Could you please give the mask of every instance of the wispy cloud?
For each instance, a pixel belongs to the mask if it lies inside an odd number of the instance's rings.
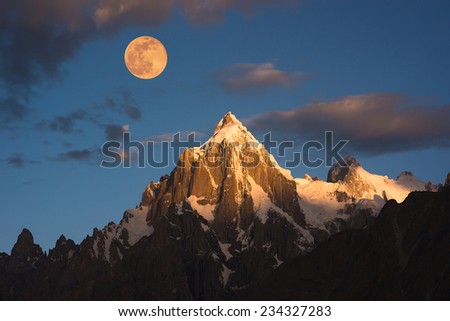
[[[450,147],[450,127],[448,123],[450,116],[450,105],[435,106],[423,103],[423,101],[396,94],[373,93],[361,95],[344,97],[333,101],[310,104],[290,110],[279,110],[261,114],[248,119],[246,125],[255,130],[268,131],[272,130],[281,133],[290,138],[300,136],[307,139],[316,139],[323,136],[324,131],[334,131],[338,139],[346,139],[350,140],[348,147],[365,154],[373,155],[401,151],[437,147]]]
[[[13,167],[17,168],[21,168],[25,167],[26,161],[25,157],[24,156],[19,154],[15,154],[8,157],[6,161],[7,161],[7,164]]]
[[[58,162],[65,162],[74,161],[80,163],[84,163],[92,165],[98,165],[100,162],[100,150],[97,148],[88,149],[87,147],[82,149],[73,149],[59,154],[55,157],[50,158],[50,160]]]
[[[65,115],[57,115],[50,119],[38,122],[35,127],[39,130],[59,133],[64,134],[79,133],[83,131],[76,125],[82,121],[89,122],[102,128],[109,128],[111,120],[109,116],[115,114],[121,117],[125,116],[132,120],[140,120],[141,116],[141,111],[130,91],[122,88],[123,89],[118,89],[116,94],[107,95],[101,103],[97,103],[85,108],[79,108]],[[104,113],[105,109],[112,113]],[[108,130],[112,130],[110,127]]]
[[[39,162],[40,161],[30,160],[24,155],[19,153],[15,153],[17,154],[13,154],[6,158],[6,164],[7,164],[12,167],[17,168],[24,168],[26,165],[31,164],[38,164]]]
[[[104,109],[108,109],[117,113],[126,115],[133,120],[137,120],[141,119],[141,111],[134,98],[129,90],[125,88],[118,89],[118,94],[112,95],[107,96],[102,104],[96,105],[97,108]]]
[[[30,109],[27,103],[28,103],[27,99],[21,98],[14,95],[9,95],[5,98],[0,98],[0,130],[6,130],[14,128],[13,123],[19,120],[23,120],[30,113]]]
[[[87,117],[87,110],[80,109],[65,115],[61,115],[55,116],[49,120],[44,120],[40,122],[35,127],[40,130],[67,134],[68,133],[80,132],[80,129],[75,128],[76,122],[80,120],[85,120]]]
[[[132,120],[139,120],[141,117],[140,109],[130,92],[127,89],[119,88],[112,94],[105,97],[102,102],[93,104],[89,107],[79,108],[65,115],[57,115],[50,119],[41,121],[34,126],[39,130],[44,131],[55,132],[61,134],[77,134],[83,132],[80,128],[79,123],[84,122],[90,123],[97,127],[103,132],[105,140],[110,140],[121,141],[123,133],[129,131],[129,125],[117,125],[114,121],[114,115],[122,118],[126,117]],[[53,161],[61,162],[76,161],[88,164],[98,165],[101,159],[99,148],[74,148],[72,143],[67,141],[63,141],[63,145],[67,148],[72,148],[66,152],[47,158]]]
[[[277,68],[271,63],[254,64],[247,63],[243,64],[235,64],[227,67],[214,74],[223,90],[227,92],[255,92],[270,88],[279,87],[283,87],[292,88],[299,84],[300,81],[306,79],[307,75],[304,73],[296,71],[284,71]]]
[[[169,19],[173,11],[179,9],[183,12],[187,21],[197,24],[207,24],[220,22],[224,20],[225,13],[230,10],[234,10],[249,15],[254,14],[263,6],[283,6],[297,4],[302,1],[296,0],[155,0],[151,1],[145,0],[130,0],[126,1],[116,0],[103,0],[99,1],[93,1],[94,13],[93,17],[98,28],[121,28],[132,25],[148,26],[152,26],[158,25]]]

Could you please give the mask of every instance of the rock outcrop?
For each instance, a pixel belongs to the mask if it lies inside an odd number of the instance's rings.
[[[351,166],[355,167],[360,166],[360,165],[354,156],[349,155],[345,159],[341,159],[338,163],[334,164],[330,169],[327,176],[327,182],[333,183],[337,183],[338,181],[342,181],[347,175]]]

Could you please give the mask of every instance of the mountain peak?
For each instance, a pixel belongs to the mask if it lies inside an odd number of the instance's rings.
[[[33,244],[34,242],[33,236],[30,230],[24,228],[20,234],[19,235],[17,240],[17,244],[24,245],[28,246]]]
[[[67,241],[66,237],[62,234],[59,238],[56,243],[56,247],[59,247],[65,244]]]
[[[236,126],[240,126],[244,127],[242,123],[238,120],[236,116],[230,112],[227,112],[219,122],[216,127],[214,134],[220,131],[226,127],[235,125]]]
[[[398,180],[403,177],[412,177],[414,176],[412,172],[410,171],[404,171],[402,172],[401,172],[399,176],[397,176],[396,180]]]
[[[19,236],[16,243],[11,251],[11,255],[15,257],[23,256],[24,257],[37,257],[43,255],[42,250],[38,245],[34,244],[33,234],[27,229],[25,227]]]
[[[216,127],[213,136],[204,144],[211,143],[217,143],[221,144],[225,141],[229,143],[234,142],[242,144],[248,142],[258,142],[256,139],[238,119],[235,115],[228,111],[219,122]]]

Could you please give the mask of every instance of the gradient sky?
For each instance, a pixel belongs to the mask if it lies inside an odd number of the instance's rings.
[[[101,228],[110,221],[119,222],[124,210],[136,206],[147,183],[169,173],[173,167],[162,168],[101,169],[97,152],[106,140],[121,134],[123,125],[128,127],[133,139],[161,138],[171,133],[196,131],[204,141],[211,135],[216,124],[227,111],[232,111],[258,137],[272,129],[275,138],[295,140],[299,144],[309,139],[322,140],[324,130],[333,130],[337,139],[351,139],[343,154],[353,154],[368,171],[395,178],[402,170],[410,170],[421,180],[441,183],[450,169],[450,2],[446,0],[334,1],[240,1],[236,0],[204,1],[89,0],[43,1],[15,0],[0,3],[0,126],[2,150],[0,158],[0,251],[9,252],[22,228],[27,226],[44,249],[52,248],[60,233],[79,242],[96,227]],[[166,47],[169,58],[166,70],[157,78],[145,81],[133,77],[124,66],[123,54],[128,42],[142,34],[157,37]],[[305,172],[325,179],[328,168],[308,169],[300,166],[291,170],[294,176],[301,177]]]

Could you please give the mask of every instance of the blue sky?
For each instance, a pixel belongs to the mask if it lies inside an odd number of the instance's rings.
[[[0,5],[0,124],[2,151],[0,158],[0,204],[2,223],[0,227],[0,251],[9,252],[22,228],[28,227],[44,249],[52,248],[60,233],[79,242],[96,227],[102,227],[110,221],[119,221],[124,210],[136,206],[147,183],[169,173],[172,168],[101,169],[95,155],[107,138],[127,124],[133,138],[139,140],[177,132],[196,131],[209,138],[216,124],[227,111],[232,111],[258,137],[271,130],[276,138],[294,140],[300,144],[308,139],[322,139],[324,130],[334,130],[338,139],[351,139],[344,152],[354,154],[367,170],[395,178],[402,170],[409,170],[424,181],[442,182],[449,170],[450,60],[450,3],[446,1],[350,1],[235,1],[131,1],[48,1],[44,3],[20,0]],[[151,35],[163,42],[169,55],[167,68],[158,78],[145,81],[130,75],[123,62],[123,54],[128,42],[141,35]],[[328,168],[308,169],[301,166],[292,170],[295,177],[307,172],[325,179]],[[400,125],[393,129],[391,120]]]

